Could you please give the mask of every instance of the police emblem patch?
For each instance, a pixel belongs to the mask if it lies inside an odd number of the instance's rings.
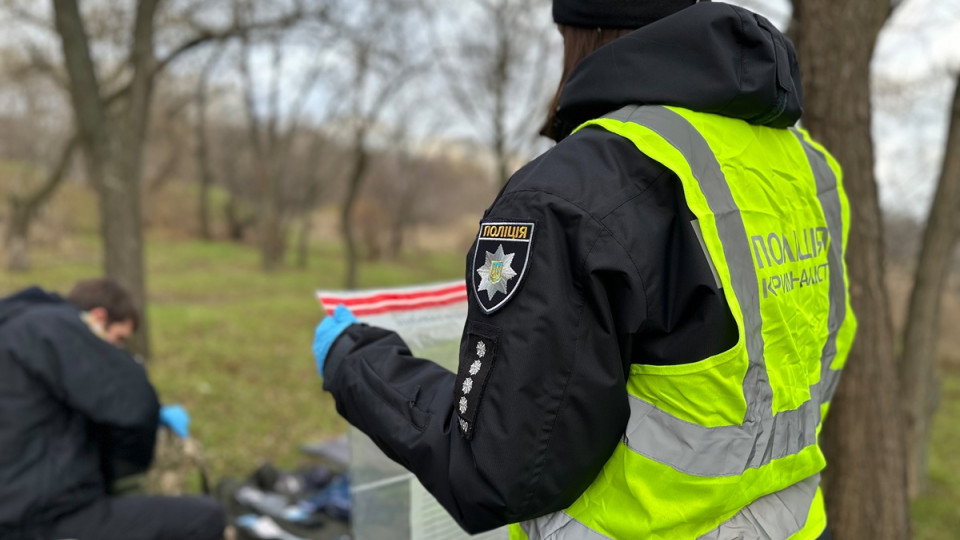
[[[476,245],[473,262],[473,283],[474,295],[485,314],[491,314],[503,306],[516,292],[524,278],[532,249],[535,224],[530,222],[481,222],[480,231]]]

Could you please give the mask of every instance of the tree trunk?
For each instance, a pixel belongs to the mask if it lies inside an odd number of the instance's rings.
[[[852,217],[847,258],[853,309],[859,320],[859,331],[827,419],[822,440],[828,463],[825,478],[825,495],[828,507],[829,525],[836,540],[901,540],[909,537],[910,528],[906,492],[906,465],[902,406],[895,398],[900,395],[887,293],[885,289],[881,215],[874,172],[874,152],[871,133],[870,65],[877,36],[890,12],[888,0],[798,0],[797,5],[797,43],[804,77],[806,100],[804,124],[833,153],[845,170],[844,183],[851,203]]]
[[[510,38],[508,34],[507,23],[504,19],[505,13],[498,11],[496,15],[498,40],[496,65],[493,84],[495,93],[493,119],[494,124],[493,147],[496,164],[496,173],[498,185],[502,187],[507,183],[511,175],[508,169],[507,126],[507,112],[506,107],[512,50]]]
[[[297,244],[297,266],[302,269],[308,268],[309,264],[309,247],[312,228],[312,215],[310,210],[303,213]]]
[[[414,213],[415,202],[420,195],[420,189],[422,182],[419,171],[404,172],[404,181],[401,185],[401,190],[394,203],[392,219],[390,225],[390,239],[387,246],[388,250],[387,255],[391,260],[398,260],[403,252],[407,238],[407,232],[417,219]]]
[[[495,164],[495,174],[499,187],[504,187],[511,177],[508,164],[509,158],[507,154],[506,143],[503,138],[503,134],[498,132],[496,136],[496,140],[494,144]]]
[[[104,242],[104,257],[105,275],[123,284],[132,294],[136,303],[143,310],[139,330],[136,334],[130,348],[143,356],[149,356],[149,342],[146,327],[146,291],[141,207],[140,202],[140,182],[128,180],[139,173],[139,159],[127,153],[130,149],[116,138],[112,141],[117,145],[109,156],[100,181],[100,195],[101,231]]]
[[[368,152],[366,146],[366,126],[359,126],[354,137],[354,158],[351,173],[348,178],[348,185],[341,213],[341,231],[346,251],[347,264],[344,285],[347,290],[356,289],[358,280],[358,252],[354,229],[352,221],[356,203],[360,193],[368,161]]]
[[[953,99],[944,159],[938,184],[925,230],[907,315],[901,366],[901,377],[907,412],[908,487],[910,498],[917,497],[927,486],[927,459],[932,417],[939,403],[938,350],[942,294],[951,267],[953,250],[956,244],[959,220],[957,214],[960,203],[960,84],[958,84]]]
[[[281,225],[280,220],[278,179],[275,174],[276,167],[274,163],[274,143],[276,139],[275,124],[272,116],[265,130],[257,112],[257,99],[255,95],[253,77],[250,64],[250,37],[244,34],[242,54],[240,65],[243,82],[243,91],[247,120],[247,127],[254,158],[254,180],[258,195],[257,218],[262,269],[269,272],[278,268],[283,262],[277,255],[282,251]],[[272,89],[278,84],[278,71],[281,60],[279,45],[274,44]],[[269,103],[272,113],[277,114],[276,98],[276,90],[272,90]]]
[[[109,168],[116,176],[108,175],[104,181],[115,180],[124,187],[112,192],[106,200],[107,215],[100,218],[106,223],[105,246],[106,275],[127,285],[142,310],[141,325],[130,346],[131,350],[147,358],[150,354],[143,235],[141,191],[142,164],[153,93],[156,59],[154,53],[154,18],[161,0],[140,0],[137,5],[133,34],[130,62],[133,72],[128,103],[112,133],[112,158]]]
[[[284,241],[280,219],[275,198],[269,195],[263,204],[260,225],[261,259],[263,271],[273,271],[283,266]]]
[[[195,155],[200,183],[198,209],[199,234],[202,240],[211,240],[213,236],[211,228],[210,207],[210,189],[214,181],[214,175],[211,164],[207,131],[208,88],[209,74],[220,57],[220,53],[217,53],[206,63],[196,92],[196,104],[197,108],[195,130]]]
[[[288,241],[290,234],[291,225],[289,219],[282,215],[278,220],[278,235],[277,240],[274,246],[275,249],[274,254],[275,259],[282,265],[286,264],[286,259],[288,251]]]
[[[154,50],[154,21],[161,0],[138,0],[129,53],[123,52],[129,65],[130,81],[122,90],[103,94],[91,56],[90,45],[76,0],[52,0],[56,30],[60,37],[72,104],[82,148],[87,157],[87,165],[99,194],[101,229],[103,235],[105,274],[126,285],[143,311],[140,326],[129,347],[135,352],[148,357],[148,316],[144,270],[140,191],[144,145],[156,74],[177,57],[203,43],[213,40],[223,40],[236,35],[247,36],[253,26],[235,25],[221,32],[202,32],[175,48],[158,63]],[[292,14],[260,27],[288,27],[303,17],[299,4]]]
[[[140,327],[130,343],[131,351],[149,357],[148,324],[143,254],[140,184],[145,135],[148,122],[155,70],[153,20],[160,0],[142,0],[138,3],[129,59],[133,73],[126,99],[117,114],[110,115],[99,85],[91,55],[89,43],[76,0],[53,0],[56,27],[61,39],[65,63],[70,82],[70,93],[80,141],[86,155],[89,172],[96,185],[99,199],[101,232],[104,244],[104,274],[127,286],[142,311]]]
[[[5,237],[6,259],[6,269],[12,272],[26,272],[30,267],[28,248],[28,241],[31,218],[23,201],[17,197],[10,197],[9,202],[9,221]]]
[[[182,146],[182,141],[178,138],[173,142],[174,146],[157,169],[154,175],[143,180],[146,187],[145,192],[147,198],[151,198],[168,184],[175,178],[178,166],[182,160],[181,155],[183,151]]]
[[[391,229],[390,234],[390,238],[387,250],[387,257],[391,260],[398,260],[403,252],[405,236],[406,224],[401,220],[397,220]]]
[[[242,210],[236,196],[231,193],[227,201],[224,206],[224,217],[226,222],[228,238],[232,241],[238,243],[243,243],[247,228],[255,222],[255,218],[251,219],[242,215]]]
[[[228,156],[224,156],[225,158],[220,164],[220,168],[227,192],[228,197],[222,208],[228,239],[236,243],[242,243],[246,233],[246,229],[255,222],[256,216],[250,217],[245,215],[243,206],[238,195],[241,191],[240,181],[237,172],[238,164],[236,159],[232,159]]]
[[[212,177],[211,172],[208,167],[206,172],[201,172],[198,209],[199,217],[199,233],[202,240],[212,240],[213,236],[211,224],[210,211],[210,190],[212,183]]]
[[[274,180],[270,176],[262,162],[263,158],[259,158],[255,173],[260,199],[257,211],[257,218],[260,250],[261,254],[261,266],[264,271],[272,271],[278,268],[282,263],[276,257],[279,232],[279,223],[273,185]]]
[[[42,185],[33,192],[24,197],[10,197],[10,218],[6,236],[7,260],[7,268],[11,271],[25,271],[29,269],[29,233],[32,222],[39,208],[51,198],[61,184],[66,175],[74,152],[77,146],[77,137],[73,135],[63,148],[57,162],[47,175]]]

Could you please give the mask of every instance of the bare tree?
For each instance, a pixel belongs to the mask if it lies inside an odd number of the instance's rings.
[[[195,101],[196,107],[194,129],[194,140],[195,157],[199,180],[198,210],[199,234],[202,239],[209,240],[213,238],[210,213],[210,190],[214,182],[214,175],[211,163],[207,127],[210,75],[222,56],[223,47],[214,52],[203,65],[195,92]]]
[[[104,263],[106,275],[117,279],[129,287],[140,306],[146,305],[139,178],[156,61],[154,54],[154,19],[160,0],[143,0],[138,3],[128,64],[132,72],[122,112],[111,115],[91,55],[89,41],[76,0],[53,0],[56,28],[61,37],[63,52],[80,141],[85,154],[88,171],[97,188],[101,209],[101,233],[104,239]],[[145,355],[149,351],[145,316],[134,348]]]
[[[286,108],[281,103],[285,76],[289,78],[286,67],[286,56],[289,50],[286,36],[273,31],[265,37],[272,58],[265,100],[259,99],[251,67],[252,34],[243,35],[240,67],[243,83],[243,91],[250,143],[253,152],[255,183],[259,199],[258,217],[262,268],[272,271],[283,264],[289,223],[295,210],[287,201],[283,194],[290,189],[290,164],[297,141],[302,131],[308,103],[327,66],[319,62],[308,69],[301,79],[299,86]],[[243,20],[249,19],[253,10],[252,4],[245,2],[240,5],[239,17]]]
[[[344,34],[348,36],[352,71],[350,115],[347,120],[351,134],[351,158],[346,180],[346,190],[340,216],[340,224],[347,257],[344,285],[348,289],[357,288],[359,253],[353,220],[357,202],[363,186],[370,160],[372,137],[392,99],[398,96],[403,86],[416,76],[423,72],[425,59],[413,50],[409,22],[404,19],[415,12],[418,6],[406,0],[369,1],[358,22],[356,13],[347,13],[343,24],[349,28]]]
[[[451,93],[460,109],[473,121],[482,139],[494,156],[494,175],[499,185],[504,185],[512,174],[519,159],[524,158],[536,136],[545,114],[547,76],[531,76],[531,72],[542,72],[549,64],[550,52],[556,49],[551,38],[555,33],[551,25],[540,24],[546,19],[541,13],[550,3],[543,0],[473,0],[484,22],[481,31],[465,36],[455,49],[453,57],[443,60],[441,65]]]
[[[63,146],[55,165],[50,169],[41,185],[26,195],[11,194],[9,198],[9,205],[10,215],[5,240],[7,255],[6,267],[12,271],[24,271],[30,268],[28,249],[30,227],[38,211],[52,196],[65,178],[77,145],[77,138],[73,135]]]
[[[898,363],[901,394],[897,394],[905,414],[904,445],[907,458],[907,493],[910,500],[922,493],[928,485],[928,458],[933,416],[939,405],[939,368],[940,315],[959,231],[960,221],[956,211],[960,204],[960,168],[956,155],[960,146],[960,118],[957,92],[955,88],[948,126],[943,161],[939,170],[939,179],[934,179],[935,195],[926,221],[909,210],[886,220],[886,251],[895,266],[910,262],[914,276],[908,307],[904,314]],[[907,185],[916,190],[916,141],[924,138],[925,127],[932,117],[942,115],[941,108],[930,105],[939,101],[932,96],[939,92],[941,75],[933,72],[911,81],[898,72],[874,73],[873,88],[874,103],[880,109],[896,109],[901,112],[894,118],[885,118],[874,111],[874,121],[888,122],[879,129],[914,129],[913,146],[886,149],[887,166],[892,161],[910,165],[897,173],[901,180],[893,185],[901,191]],[[910,35],[910,40],[933,54],[936,48],[923,40],[920,27],[906,26],[901,21],[895,28]],[[910,110],[911,125],[903,123],[903,110]],[[950,76],[955,87],[958,79],[958,72]],[[926,150],[932,153],[931,143],[926,141]],[[905,193],[896,194],[901,203]],[[902,3],[893,2],[895,9]],[[957,9],[943,6],[939,9]]]
[[[16,160],[20,165],[12,168],[4,175],[12,178],[20,187],[7,193],[8,220],[5,225],[4,243],[6,250],[6,267],[12,271],[27,271],[30,266],[29,249],[31,228],[40,211],[53,196],[68,174],[76,143],[70,124],[64,121],[69,106],[59,99],[56,85],[52,85],[30,58],[10,46],[0,51],[4,80],[4,97],[11,102],[0,142],[6,158]]]
[[[144,195],[148,199],[155,195],[173,180],[183,175],[183,155],[186,151],[189,138],[189,126],[186,116],[192,97],[181,92],[164,92],[162,86],[157,96],[145,146],[144,173]]]
[[[804,73],[806,102],[804,122],[813,134],[831,150],[845,169],[845,186],[851,202],[852,216],[847,256],[852,306],[859,318],[859,331],[825,425],[822,441],[830,465],[825,474],[825,488],[830,526],[836,539],[903,539],[909,536],[910,527],[906,490],[906,463],[903,414],[899,403],[890,397],[900,395],[889,306],[884,280],[883,227],[874,172],[874,152],[871,130],[870,67],[876,40],[892,10],[889,0],[794,0],[795,36]]]
[[[229,125],[213,125],[210,130],[214,142],[211,146],[213,160],[217,165],[216,169],[227,192],[227,199],[222,208],[228,239],[234,242],[243,242],[247,235],[247,231],[252,229],[257,223],[257,216],[254,202],[256,198],[253,187],[253,175],[251,169],[249,152],[245,151],[245,146],[249,140],[248,130],[237,126]]]
[[[424,209],[416,203],[422,200],[429,176],[429,164],[414,157],[407,149],[399,149],[388,162],[394,165],[392,169],[395,173],[393,180],[385,188],[382,194],[388,204],[385,209],[389,233],[386,245],[386,256],[396,260],[402,252],[405,245],[406,231],[420,220]]]
[[[91,22],[84,19],[76,0],[52,0],[56,31],[59,36],[80,143],[85,155],[88,172],[97,189],[100,206],[101,233],[104,240],[104,265],[106,274],[125,284],[145,311],[141,326],[132,343],[133,349],[145,355],[149,352],[143,249],[142,212],[140,198],[143,155],[154,85],[158,74],[178,57],[202,44],[245,34],[258,27],[276,27],[293,24],[306,15],[298,1],[291,11],[277,18],[244,25],[232,24],[222,28],[211,28],[195,21],[188,21],[190,35],[169,47],[165,56],[158,57],[156,51],[156,21],[161,0],[140,0],[135,4],[133,25],[128,37],[129,47],[119,56],[124,59],[107,75],[94,63],[87,26]],[[108,3],[106,8],[123,10],[117,3]],[[105,24],[118,24],[108,17]]]
[[[938,349],[940,334],[940,318],[944,288],[953,262],[953,255],[960,230],[960,125],[960,73],[954,77],[957,84],[953,95],[946,147],[936,192],[925,228],[906,320],[900,373],[907,412],[907,453],[909,461],[908,487],[910,496],[914,497],[924,490],[927,484],[928,456],[932,417],[939,404]]]
[[[406,232],[425,219],[427,215],[443,213],[440,208],[431,205],[428,186],[432,183],[434,189],[455,190],[452,180],[443,186],[437,186],[435,170],[443,161],[439,158],[431,159],[418,150],[418,142],[409,132],[408,116],[415,107],[404,107],[389,137],[391,144],[374,158],[370,170],[370,178],[363,197],[362,211],[365,215],[361,235],[365,237],[369,258],[375,259],[382,255],[396,260],[405,246]],[[438,122],[427,128],[428,133],[439,132],[440,126]]]
[[[332,146],[326,135],[320,130],[314,130],[306,150],[306,159],[300,160],[302,164],[299,170],[292,172],[296,179],[293,184],[300,187],[293,193],[296,201],[294,208],[300,219],[297,243],[297,265],[301,268],[307,268],[309,261],[309,251],[313,222],[313,212],[328,186],[340,174],[339,160],[335,160],[327,155],[327,150]]]
[[[276,132],[277,120],[279,73],[282,60],[282,48],[274,35],[272,68],[273,74],[270,95],[268,99],[270,110],[265,127],[258,114],[253,78],[250,66],[250,39],[244,36],[241,58],[241,71],[244,82],[244,100],[247,117],[250,142],[253,154],[255,184],[260,200],[258,207],[258,215],[261,256],[261,264],[264,270],[272,270],[280,265],[283,251],[282,246],[284,240],[281,235],[279,200],[280,180],[274,175],[276,167],[272,166],[274,153],[273,143],[277,141],[278,137]]]

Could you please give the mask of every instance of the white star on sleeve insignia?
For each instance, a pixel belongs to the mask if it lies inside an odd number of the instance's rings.
[[[473,382],[472,378],[466,378],[463,383],[462,388],[462,392],[465,394],[469,394],[473,387]]]
[[[471,376],[475,376],[479,371],[481,369],[482,365],[481,361],[477,360],[470,365],[469,372]]]
[[[503,245],[500,244],[495,253],[485,252],[486,258],[484,266],[476,270],[481,278],[481,282],[478,288],[478,292],[486,291],[488,295],[488,300],[492,300],[497,292],[506,294],[508,281],[518,274],[513,270],[511,265],[515,254],[504,254]]]
[[[468,404],[467,400],[465,397],[461,397],[458,404],[460,414],[465,414]]]
[[[486,352],[486,346],[485,342],[481,341],[477,341],[476,351],[477,357],[482,359],[485,356]]]

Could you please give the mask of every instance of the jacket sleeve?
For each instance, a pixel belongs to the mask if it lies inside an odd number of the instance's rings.
[[[47,371],[52,389],[65,404],[88,419],[100,447],[105,476],[108,483],[118,478],[144,472],[152,461],[158,424],[159,406],[158,399],[143,367],[124,351],[95,336],[72,311],[60,310],[42,332],[42,341],[48,349],[47,357],[52,364]]]
[[[468,316],[461,343],[458,375],[430,361],[413,357],[404,342],[393,332],[364,325],[353,325],[336,341],[326,365],[324,387],[334,395],[338,411],[351,423],[369,435],[386,454],[413,472],[467,532],[475,533],[569,507],[595,478],[623,435],[629,412],[625,383],[629,364],[621,326],[639,327],[646,309],[642,285],[630,259],[601,223],[570,202],[544,192],[522,191],[500,196],[483,221],[523,221],[537,224],[528,260],[517,276],[516,290],[502,307],[488,316],[479,307],[473,277],[477,267],[472,248],[467,258]],[[472,425],[461,424],[464,403],[469,411],[476,407]],[[463,382],[469,376],[473,385],[466,391]]]

